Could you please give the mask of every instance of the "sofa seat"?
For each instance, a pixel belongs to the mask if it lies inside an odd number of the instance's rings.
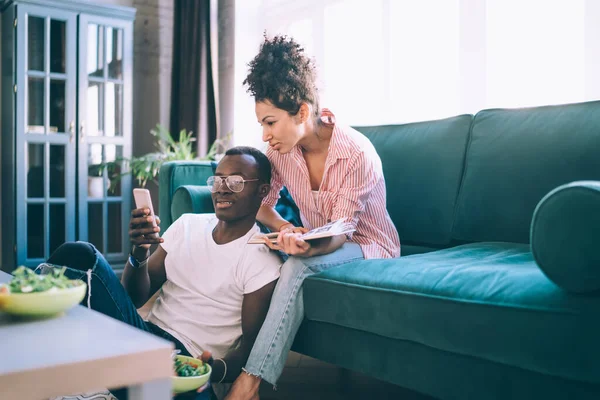
[[[594,383],[600,383],[600,297],[593,295],[576,295],[565,292],[550,281],[540,270],[533,259],[528,245],[509,243],[488,242],[465,245],[433,252],[385,260],[370,260],[346,264],[315,275],[306,281],[304,287],[305,314],[307,319],[367,332],[394,339],[415,342],[436,349],[572,380]],[[568,348],[556,345],[569,343]]]

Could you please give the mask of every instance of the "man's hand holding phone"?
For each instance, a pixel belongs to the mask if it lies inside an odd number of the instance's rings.
[[[146,189],[135,188],[133,192],[136,205],[137,208],[132,211],[131,215],[129,233],[130,240],[133,246],[132,251],[132,255],[138,260],[142,260],[148,258],[148,251],[151,245],[162,243],[163,239],[159,237],[158,232],[160,232],[160,219],[154,213],[153,207],[149,191]]]
[[[159,217],[153,216],[148,208],[139,208],[133,210],[131,214],[129,234],[130,240],[133,246],[148,250],[152,244],[158,244],[163,242],[163,239],[159,237],[158,232],[160,232],[160,226],[159,228],[160,221]]]

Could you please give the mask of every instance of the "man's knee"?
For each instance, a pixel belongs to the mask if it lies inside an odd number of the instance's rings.
[[[92,245],[85,242],[67,242],[58,247],[48,260],[49,263],[53,264],[66,266],[73,269],[86,270],[92,268],[96,262],[96,254]]]

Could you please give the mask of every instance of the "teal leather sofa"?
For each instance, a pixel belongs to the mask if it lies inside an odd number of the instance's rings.
[[[304,286],[305,318],[293,347],[298,352],[441,399],[600,399],[600,183],[600,101],[523,109],[493,109],[441,120],[399,125],[358,127],[374,144],[382,160],[386,180],[388,210],[399,232],[403,255],[397,259],[362,261],[341,266],[308,278]],[[160,207],[163,229],[185,212],[213,212],[209,191],[202,185],[213,170],[208,162],[175,162],[164,165],[160,172]]]

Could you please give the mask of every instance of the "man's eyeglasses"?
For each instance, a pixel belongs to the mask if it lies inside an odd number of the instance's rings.
[[[232,192],[238,193],[244,189],[244,183],[247,182],[257,181],[260,179],[252,179],[244,180],[242,176],[234,175],[225,177],[219,176],[212,176],[207,179],[207,184],[211,192],[217,192],[220,188],[224,181],[226,185]]]

